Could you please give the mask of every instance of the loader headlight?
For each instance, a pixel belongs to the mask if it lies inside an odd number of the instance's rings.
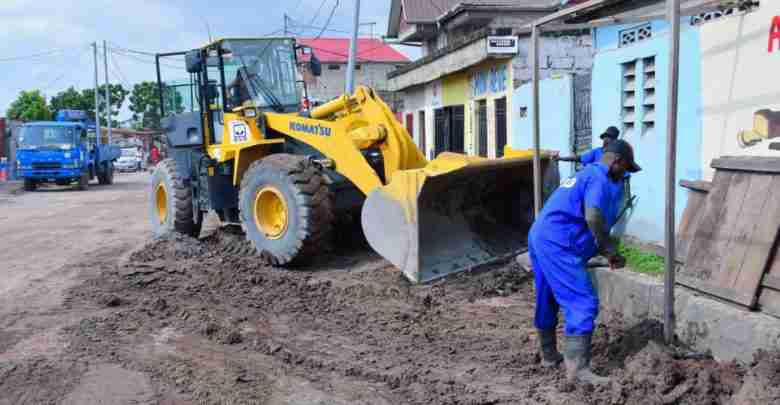
[[[245,117],[249,118],[253,118],[257,116],[257,113],[255,109],[254,108],[250,108],[248,109],[244,109],[243,112]]]

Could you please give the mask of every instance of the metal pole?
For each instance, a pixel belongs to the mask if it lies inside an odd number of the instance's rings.
[[[535,24],[532,26],[531,45],[532,83],[532,96],[533,144],[534,152],[533,165],[534,199],[534,212],[537,217],[539,213],[542,205],[541,163],[540,146],[540,110],[539,71],[539,26]]]
[[[345,90],[346,94],[351,95],[354,90],[354,72],[356,60],[357,46],[357,40],[359,27],[360,9],[360,0],[355,0],[355,6],[352,33],[350,45],[348,66],[347,69],[346,86]]]
[[[674,338],[675,322],[674,306],[675,270],[676,255],[675,246],[675,215],[676,181],[676,150],[677,128],[678,87],[679,65],[680,28],[680,7],[679,0],[667,0],[667,13],[671,29],[670,44],[669,78],[667,122],[668,129],[667,140],[666,192],[665,229],[665,246],[666,250],[665,265],[665,292],[664,315],[664,335],[667,343],[672,343]]]
[[[104,52],[105,88],[106,115],[107,127],[107,144],[111,145],[112,139],[111,109],[110,100],[110,86],[108,70],[108,52],[107,41],[104,40]]]
[[[93,47],[94,71],[94,93],[95,113],[96,133],[97,141],[99,144],[100,138],[100,125],[99,90],[99,84],[98,61],[98,47],[97,42],[93,42]]]
[[[288,18],[286,12],[283,17],[284,21],[284,36],[286,37],[288,32],[287,25],[287,20]]]

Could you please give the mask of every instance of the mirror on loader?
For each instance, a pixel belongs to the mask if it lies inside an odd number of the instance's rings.
[[[202,72],[203,64],[200,50],[193,50],[186,53],[185,56],[186,71],[189,73],[198,73]]]
[[[307,55],[309,60],[308,59],[309,68],[313,76],[317,77],[321,76],[322,72],[322,66],[321,62],[315,53],[311,46],[307,45],[298,44],[295,49],[300,51],[301,55]],[[304,65],[308,62],[304,61],[299,63],[299,65]]]
[[[311,71],[313,75],[313,76],[317,77],[321,76],[322,72],[322,66],[320,61],[317,57],[313,50],[311,52],[310,65]]]

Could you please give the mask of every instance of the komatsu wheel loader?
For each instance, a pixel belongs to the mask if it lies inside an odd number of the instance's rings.
[[[401,270],[413,282],[424,282],[512,255],[523,249],[533,216],[532,152],[512,150],[513,157],[493,160],[444,152],[429,163],[386,105],[371,88],[362,87],[305,113],[299,112],[302,84],[297,80],[298,54],[302,48],[291,38],[261,38],[253,39],[222,39],[191,51],[161,54],[156,57],[162,121],[170,155],[154,171],[150,195],[150,215],[156,235],[172,231],[198,236],[205,212],[214,211],[224,223],[239,223],[256,251],[280,266],[308,262],[326,248],[334,231],[335,217],[341,212],[360,212],[364,235],[372,248]],[[176,68],[175,61],[186,65],[187,80],[163,80],[161,72]],[[322,71],[316,56],[309,48],[310,69],[316,76]],[[554,162],[545,155],[543,167],[550,170]]]

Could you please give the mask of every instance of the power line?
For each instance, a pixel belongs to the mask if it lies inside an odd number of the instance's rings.
[[[74,48],[63,48],[59,49],[55,49],[51,50],[28,55],[11,57],[4,58],[0,58],[0,62],[8,62],[19,61],[38,58],[41,57],[54,55],[59,53],[63,53]],[[81,46],[76,49],[84,47]]]
[[[330,25],[333,15],[334,17],[335,12],[339,5],[339,0],[336,0],[336,1],[327,19],[325,24],[320,32],[315,38],[315,39],[319,39],[328,27]]]
[[[319,16],[320,13],[327,1],[328,0],[323,0],[320,4],[315,13],[309,22],[309,25],[315,24],[314,23]]]

